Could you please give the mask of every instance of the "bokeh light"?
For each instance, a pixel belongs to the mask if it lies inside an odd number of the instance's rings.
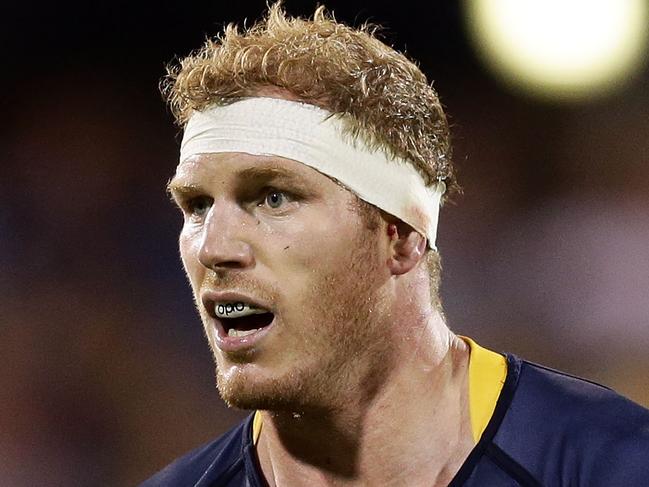
[[[584,98],[608,93],[624,85],[643,64],[646,54],[649,26],[647,0],[466,0],[466,12],[470,35],[482,59],[494,73],[513,87],[546,97],[569,99]]]

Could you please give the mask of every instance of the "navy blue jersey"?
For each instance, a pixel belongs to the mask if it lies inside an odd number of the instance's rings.
[[[507,355],[507,376],[493,414],[480,439],[449,486],[486,487],[540,486],[557,487],[609,487],[649,486],[649,411],[605,387],[524,361],[512,355]],[[180,458],[140,486],[143,487],[266,487],[253,446],[252,415],[226,434]]]

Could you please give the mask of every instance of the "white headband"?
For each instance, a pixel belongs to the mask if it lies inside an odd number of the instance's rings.
[[[446,186],[441,181],[428,188],[419,173],[408,160],[392,157],[381,149],[371,149],[360,137],[352,138],[340,117],[313,105],[281,99],[262,97],[243,98],[230,104],[213,106],[201,112],[194,112],[187,124],[181,145],[180,162],[194,155],[204,153],[239,152],[255,155],[273,155],[297,161],[339,181],[361,198],[408,224],[428,239],[428,245],[434,250],[440,202]]]

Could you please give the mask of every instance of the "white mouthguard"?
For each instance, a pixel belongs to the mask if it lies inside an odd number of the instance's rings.
[[[216,303],[214,310],[217,317],[222,318],[237,318],[254,314],[263,314],[268,313],[268,311],[242,302],[229,302],[227,303]]]

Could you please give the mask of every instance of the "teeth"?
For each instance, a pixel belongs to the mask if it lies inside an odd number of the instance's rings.
[[[250,315],[267,313],[267,310],[249,305],[249,304],[241,302],[221,302],[215,304],[215,313],[218,318],[236,318]]]
[[[260,329],[243,330],[239,330],[232,328],[228,330],[228,336],[233,337],[241,337],[249,335],[254,333],[258,331]]]

